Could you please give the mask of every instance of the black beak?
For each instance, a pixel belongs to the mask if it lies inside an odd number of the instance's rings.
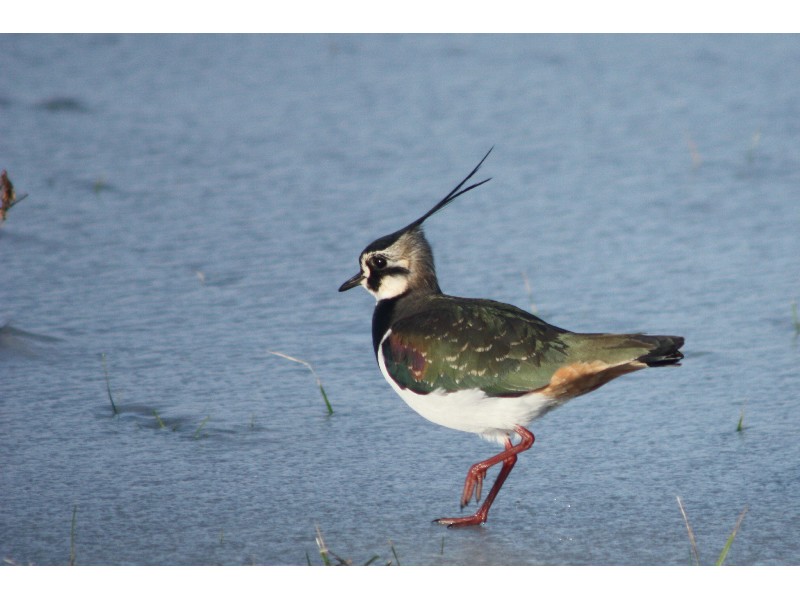
[[[359,272],[359,273],[349,279],[341,285],[338,291],[341,292],[346,291],[360,285],[363,279],[363,274]]]

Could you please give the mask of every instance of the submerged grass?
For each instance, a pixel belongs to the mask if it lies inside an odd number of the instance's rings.
[[[792,317],[795,337],[800,336],[800,320],[798,317],[798,308],[797,301],[793,301],[791,306],[792,308]]]
[[[303,365],[308,368],[316,380],[316,382],[326,406],[329,415],[333,414],[333,409],[319,377],[311,364],[307,361],[276,351],[268,350],[269,353]]]
[[[352,559],[347,558],[343,558],[335,554],[327,545],[319,526],[315,525],[316,534],[315,540],[322,562],[324,566],[340,565],[345,566],[350,566],[354,564]],[[365,566],[369,566],[381,560],[381,555],[375,554],[362,564]],[[394,564],[401,565],[393,543],[390,539],[389,544],[394,560]],[[306,561],[308,566],[312,566],[311,558],[306,551]],[[388,566],[393,564],[391,558],[384,563],[379,563]]]
[[[679,496],[675,496],[685,524],[690,542],[692,558],[695,565],[700,565],[700,559],[699,552],[695,536],[692,528],[689,522],[687,514],[682,500]],[[714,565],[719,566],[723,565],[733,542],[741,526],[749,507],[746,505],[740,514],[734,527],[716,561]]]
[[[107,364],[106,354],[101,352],[101,357],[108,399],[111,405],[113,416],[119,416],[124,412],[129,412],[123,406],[122,410],[118,407],[114,399],[111,388]],[[153,408],[152,409],[146,408],[145,412],[150,411],[158,429],[165,429],[169,427],[173,432],[177,432],[180,426],[180,422],[175,422],[169,423],[162,418],[157,409]],[[211,417],[207,415],[197,426],[192,436],[192,439],[200,439],[206,435],[204,430]],[[252,430],[255,426],[255,414],[251,415],[249,426]],[[130,411],[141,415],[139,408]]]
[[[165,422],[162,420],[156,409],[151,410],[155,419],[159,429],[164,429],[166,426]]]

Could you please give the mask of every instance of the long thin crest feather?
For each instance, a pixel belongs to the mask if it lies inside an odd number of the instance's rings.
[[[479,182],[472,184],[465,188],[461,189],[464,184],[475,175],[493,149],[493,145],[472,171],[439,202],[421,217],[402,229],[401,231],[407,231],[419,226],[428,218],[443,208],[459,196],[491,180],[491,177]]]

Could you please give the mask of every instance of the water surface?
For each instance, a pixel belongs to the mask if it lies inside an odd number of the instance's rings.
[[[698,540],[702,563],[714,562],[745,505],[749,510],[726,561],[732,564],[798,564],[800,560],[800,352],[790,305],[800,297],[800,70],[800,44],[796,37],[382,36],[240,37],[0,36],[0,165],[28,198],[10,211],[0,241],[0,556],[19,564],[69,563],[72,513],[75,508],[74,552],[78,564],[306,564],[321,564],[314,539],[317,525],[336,554],[362,564],[374,555],[408,564],[689,564],[691,550],[675,497],[681,495]],[[517,464],[483,528],[447,531],[429,521],[455,514],[466,468],[497,450],[479,438],[428,424],[394,395],[375,365],[370,338],[371,298],[361,290],[337,294],[365,244],[417,218],[460,180],[492,144],[496,148],[481,170],[492,182],[464,196],[426,224],[445,292],[493,298],[530,308],[557,325],[579,331],[642,331],[686,336],[684,367],[631,374],[534,422],[535,445]],[[301,365],[268,354],[273,349],[311,361],[336,411],[329,417],[312,374]],[[109,399],[102,355],[117,415]]]

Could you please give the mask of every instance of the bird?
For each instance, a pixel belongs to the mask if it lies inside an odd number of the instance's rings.
[[[340,293],[362,285],[376,300],[372,321],[373,348],[380,371],[393,390],[419,415],[438,425],[478,435],[503,445],[503,451],[469,467],[460,500],[461,512],[474,499],[478,506],[488,469],[501,463],[500,470],[487,496],[473,515],[436,519],[432,522],[451,527],[479,526],[487,522],[489,510],[518,459],[519,454],[531,448],[535,439],[529,424],[569,400],[592,391],[622,375],[645,368],[680,365],[684,337],[668,335],[577,333],[553,325],[518,307],[493,300],[456,297],[444,293],[438,283],[432,249],[423,232],[423,222],[462,195],[490,181],[491,177],[465,187],[492,151],[491,147],[474,169],[434,207],[408,225],[367,245],[359,255],[359,271],[340,286]]]

